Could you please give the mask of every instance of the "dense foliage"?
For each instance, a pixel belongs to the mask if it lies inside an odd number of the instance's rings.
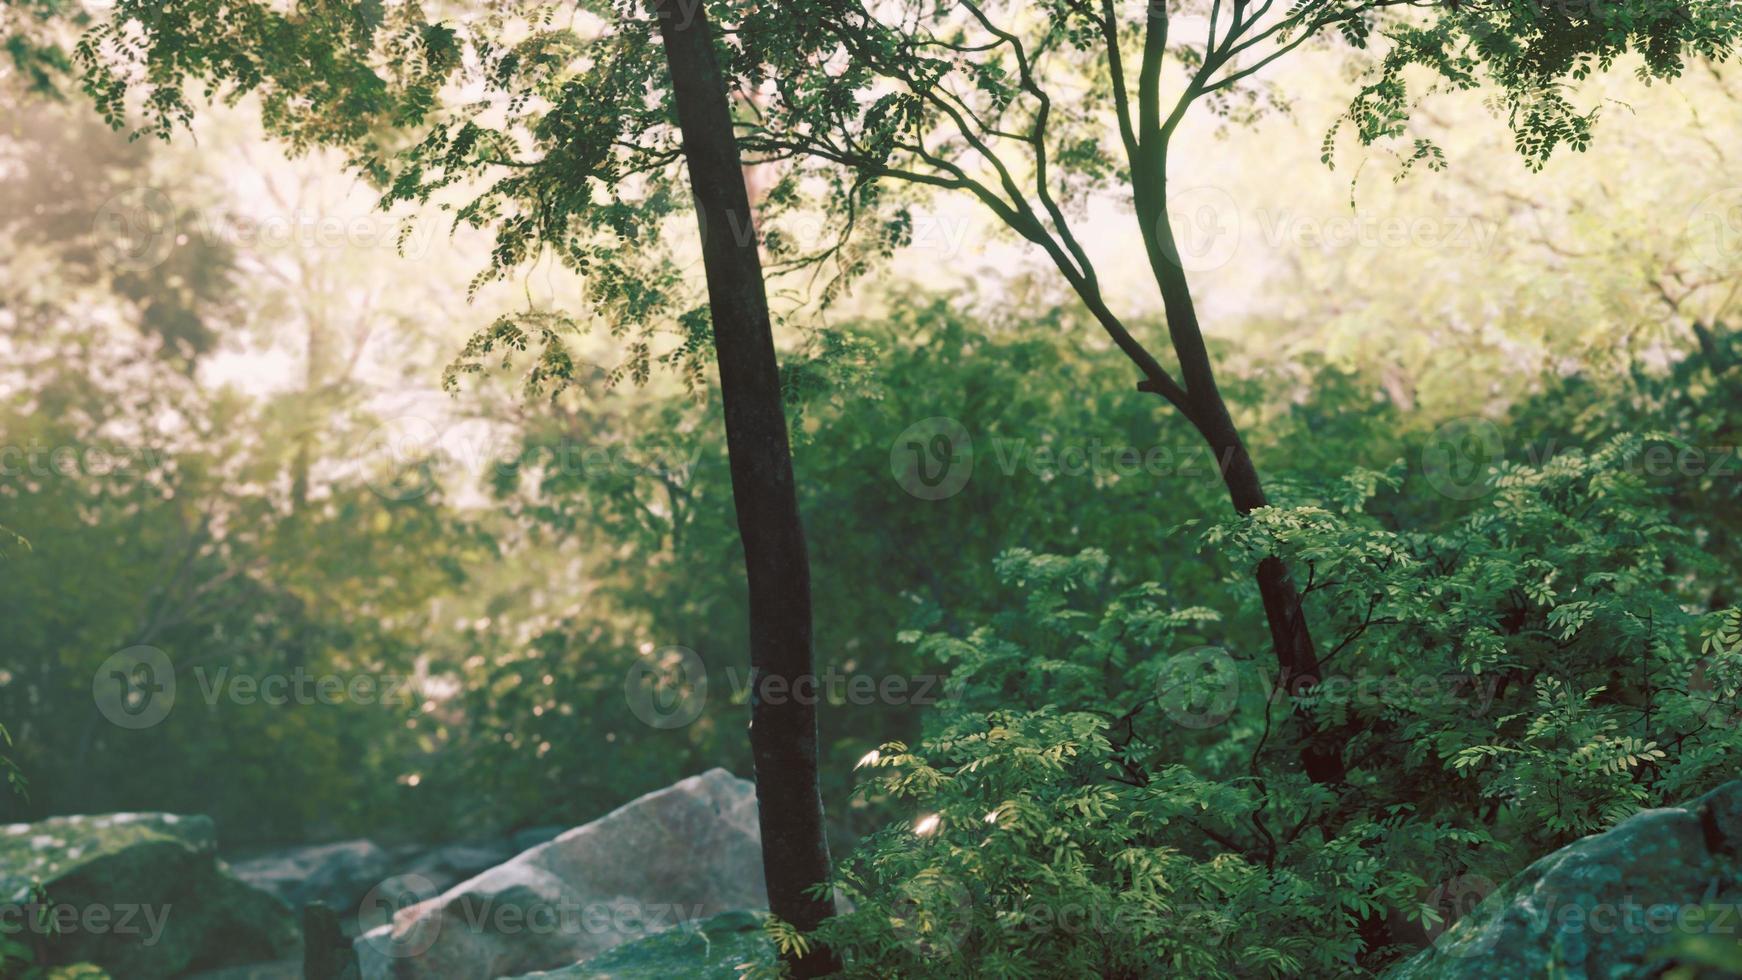
[[[1324,617],[1345,631],[1325,662],[1331,674],[1305,699],[1320,716],[1354,731],[1350,787],[1335,800],[1287,769],[1276,726],[1292,699],[1252,653],[1227,644],[1214,610],[1179,606],[1160,585],[1123,582],[1102,551],[1064,557],[1009,551],[997,563],[1012,600],[1008,609],[965,635],[908,633],[920,652],[952,668],[951,696],[916,745],[888,742],[862,761],[875,772],[862,791],[900,801],[915,820],[872,833],[841,878],[856,908],[828,933],[870,976],[935,971],[964,976],[1149,975],[1157,963],[1197,976],[1322,975],[1383,966],[1449,912],[1440,902],[1475,881],[1490,889],[1539,854],[1650,807],[1691,798],[1734,773],[1742,747],[1735,707],[1742,662],[1742,609],[1696,612],[1717,570],[1667,514],[1666,495],[1639,472],[1655,444],[1625,436],[1594,451],[1570,450],[1538,465],[1505,465],[1492,475],[1489,499],[1434,531],[1392,532],[1397,477],[1363,471],[1329,489],[1320,502],[1278,508],[1207,532],[1207,542],[1280,550],[1309,564]]]
[[[823,785],[848,910],[813,937],[770,923],[779,944],[827,943],[863,976],[1357,975],[1385,970],[1531,859],[1647,807],[1689,799],[1737,772],[1742,681],[1742,345],[1727,327],[1742,280],[1742,201],[1729,184],[1742,100],[1726,58],[1742,25],[1727,2],[1039,4],[869,4],[717,4],[776,302],[783,379],[813,571],[819,671],[896,695],[837,685],[821,709]],[[290,3],[26,0],[0,7],[4,96],[32,107],[0,121],[0,681],[0,813],[13,820],[74,811],[157,809],[213,813],[229,845],[356,836],[431,839],[582,820],[711,765],[749,773],[743,568],[678,144],[651,26],[635,4]],[[1132,338],[1171,338],[1179,307],[1151,297],[1153,229],[1128,229],[1145,168],[1143,117],[1192,175],[1180,224],[1247,221],[1239,261],[1191,272],[1222,394],[1264,477],[1269,504],[1237,517],[1200,423],[1134,388]],[[161,723],[131,730],[99,710],[111,658],[139,646],[163,651],[178,679],[178,703]],[[1279,673],[1253,566],[1279,557],[1292,569],[1324,676]],[[226,684],[303,676],[337,679],[339,691],[276,705]],[[1323,244],[1373,214],[1432,231],[1427,242]],[[1311,782],[1298,764],[1306,738],[1339,745],[1347,780]],[[1105,67],[1162,61],[1145,96]],[[1615,152],[1579,157],[1603,105]],[[356,223],[335,242],[299,230],[332,214]],[[318,180],[347,170],[363,179],[360,202]],[[272,163],[258,126],[306,158]],[[103,123],[171,139],[127,142]],[[962,480],[914,483],[932,465]],[[288,243],[244,228],[290,226]]]

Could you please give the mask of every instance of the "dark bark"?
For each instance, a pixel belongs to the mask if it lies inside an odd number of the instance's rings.
[[[830,878],[830,863],[819,787],[814,699],[763,698],[770,682],[785,682],[775,690],[792,691],[801,677],[813,676],[811,599],[807,551],[798,509],[780,382],[758,250],[725,84],[719,70],[705,8],[695,0],[655,0],[654,7],[670,68],[684,150],[697,205],[725,421],[733,494],[748,580],[752,684],[750,737],[754,762],[765,873],[771,912],[807,934],[833,912],[832,900],[808,892]],[[830,950],[816,946],[809,955],[789,961],[797,977],[822,976],[839,968]]]
[[[1316,648],[1302,608],[1302,596],[1285,562],[1273,555],[1263,558],[1254,570],[1273,645],[1281,690],[1291,697],[1308,692],[1321,678]],[[1234,509],[1243,515],[1268,504],[1260,478],[1218,391],[1210,386],[1208,398],[1200,390],[1191,392],[1194,413],[1207,421],[1195,423],[1215,453]],[[1294,714],[1302,730],[1301,764],[1314,783],[1341,783],[1346,776],[1339,737],[1316,730],[1311,717],[1298,709]]]
[[[1213,451],[1234,509],[1242,516],[1269,504],[1261,480],[1216,382],[1165,205],[1165,175],[1157,179],[1136,181],[1136,205],[1144,226],[1153,269],[1162,295],[1170,339],[1180,363],[1185,403],[1181,408]],[[1259,561],[1254,573],[1269,626],[1281,688],[1291,696],[1305,693],[1320,681],[1320,667],[1311,633],[1302,608],[1302,596],[1286,564],[1274,555]],[[1314,783],[1341,783],[1347,774],[1342,760],[1343,736],[1317,730],[1310,715],[1297,709],[1294,716],[1301,729],[1301,764]],[[1159,156],[1151,162],[1157,173],[1165,174],[1165,161]],[[1145,390],[1159,390],[1152,384],[1144,384]]]
[[[303,940],[304,944],[303,973],[304,980],[358,980],[360,973],[358,957],[351,939],[345,936],[337,913],[322,903],[305,905],[303,912]]]
[[[1168,147],[1175,128],[1200,90],[1198,79],[1164,119],[1160,73],[1167,50],[1168,18],[1164,7],[1153,6],[1146,24],[1139,80],[1136,126],[1124,135],[1132,157],[1132,184],[1134,204],[1148,259],[1163,299],[1169,338],[1181,367],[1178,383],[1146,352],[1133,360],[1145,376],[1137,387],[1163,396],[1188,418],[1215,454],[1234,508],[1243,515],[1268,504],[1259,476],[1218,387],[1197,316],[1166,205]],[[1302,607],[1302,597],[1283,561],[1269,555],[1254,570],[1272,639],[1280,685],[1291,694],[1304,693],[1319,681],[1319,663]],[[1294,715],[1300,728],[1302,766],[1315,783],[1341,783],[1344,777],[1340,735],[1317,731],[1309,714],[1297,708]]]

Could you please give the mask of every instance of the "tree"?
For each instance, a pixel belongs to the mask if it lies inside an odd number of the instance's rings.
[[[1194,105],[1238,122],[1287,102],[1260,73],[1309,42],[1373,51],[1366,80],[1326,141],[1328,162],[1344,125],[1365,145],[1403,143],[1402,166],[1445,164],[1431,139],[1407,137],[1421,73],[1450,88],[1493,87],[1527,159],[1538,164],[1562,144],[1584,149],[1597,113],[1576,108],[1563,87],[1636,51],[1649,78],[1674,78],[1689,57],[1726,58],[1742,26],[1735,8],[1718,0],[1625,0],[1592,6],[1356,0],[1159,2],[1133,12],[1108,0],[1052,0],[1036,5],[906,0],[892,4],[813,0],[794,4],[719,4],[715,9],[729,53],[729,84],[740,96],[739,141],[754,163],[784,164],[756,223],[775,273],[835,267],[824,301],[911,234],[910,218],[891,187],[967,193],[1044,254],[1139,373],[1138,389],[1167,399],[1218,457],[1233,509],[1250,515],[1270,500],[1221,388],[1203,335],[1166,179],[1176,131]],[[182,89],[194,78],[259,93],[271,124],[293,141],[346,142],[395,199],[423,200],[460,182],[487,181],[484,195],[457,209],[458,219],[498,231],[493,277],[551,251],[588,277],[589,301],[619,332],[645,331],[619,372],[641,379],[657,360],[695,377],[706,342],[694,324],[656,355],[649,328],[676,299],[672,262],[653,260],[660,217],[679,204],[670,180],[679,155],[645,55],[647,25],[633,3],[582,3],[586,17],[561,25],[549,7],[529,0],[495,0],[446,22],[417,4],[309,7],[285,14],[257,4],[202,0],[163,8],[123,1],[116,16],[145,39],[137,46],[109,27],[90,34],[78,50],[98,103],[118,119],[130,84],[115,62],[149,64],[146,110],[161,133],[192,111]],[[1093,193],[1128,192],[1163,308],[1177,377],[1108,303],[1101,279],[1069,220]],[[1318,658],[1293,576],[1274,555],[1254,568],[1283,684],[1303,694],[1318,676]],[[562,336],[576,320],[532,309],[479,335],[457,368],[475,372],[483,355],[537,339],[544,349],[528,380],[542,384],[573,372]],[[1341,781],[1340,735],[1317,733],[1304,717],[1303,766],[1316,782]],[[812,204],[834,214],[838,236],[817,244],[782,231],[778,213]],[[441,106],[442,83],[464,74],[495,97]],[[420,126],[428,136],[406,149],[377,138],[375,126]]]
[[[758,798],[764,869],[772,914],[801,932],[812,933],[831,912],[833,901],[825,889],[831,866],[820,793],[815,699],[796,695],[802,684],[814,684],[810,574],[793,473],[779,371],[756,241],[742,232],[752,221],[750,202],[705,8],[682,9],[674,0],[657,0],[653,9],[664,42],[688,172],[696,196],[733,491],[749,592],[752,673],[750,733]],[[824,946],[792,948],[787,960],[797,976],[821,976],[838,970],[839,964]]]
[[[1326,141],[1328,162],[1344,125],[1362,145],[1403,143],[1402,166],[1444,166],[1439,148],[1407,129],[1423,73],[1452,88],[1492,87],[1528,161],[1587,145],[1596,112],[1577,109],[1563,87],[1636,52],[1648,77],[1673,78],[1689,57],[1727,58],[1742,26],[1735,8],[1718,0],[1629,0],[1574,8],[1503,2],[1409,3],[1402,0],[1208,1],[1125,9],[1107,0],[1047,0],[1039,5],[907,0],[884,4],[805,0],[716,5],[729,87],[739,94],[738,140],[755,164],[784,165],[755,222],[734,229],[761,238],[773,273],[834,268],[824,301],[912,234],[899,188],[966,193],[1044,254],[1139,374],[1138,390],[1165,398],[1220,459],[1231,505],[1242,515],[1260,515],[1270,501],[1218,379],[1199,319],[1177,215],[1169,212],[1168,168],[1180,122],[1197,105],[1238,123],[1286,101],[1262,79],[1264,69],[1310,42],[1373,50],[1365,82]],[[702,307],[690,305],[680,259],[660,232],[683,203],[672,99],[650,50],[652,25],[639,4],[583,2],[565,22],[555,6],[523,0],[436,7],[413,3],[311,4],[288,10],[240,0],[121,1],[111,23],[88,34],[76,49],[88,89],[112,120],[122,123],[136,87],[151,130],[166,134],[192,113],[189,85],[258,98],[269,128],[295,145],[338,143],[387,190],[386,203],[446,201],[458,221],[495,231],[496,247],[484,279],[501,278],[548,254],[585,276],[586,312],[533,308],[493,323],[462,351],[452,377],[482,371],[488,358],[537,346],[527,385],[540,390],[576,377],[566,337],[595,319],[631,340],[611,377],[641,380],[663,365],[698,385],[712,341]],[[1093,194],[1128,192],[1166,319],[1171,369],[1112,306],[1070,219]],[[1281,684],[1294,693],[1310,690],[1320,667],[1297,584],[1278,554],[1252,556]],[[1321,730],[1302,712],[1302,768],[1317,783],[1342,782],[1347,731]],[[832,241],[807,243],[781,227],[779,216],[813,204],[838,217]]]
[[[1258,73],[1304,44],[1331,37],[1362,50],[1378,35],[1388,42],[1344,118],[1364,145],[1403,138],[1414,99],[1405,70],[1423,67],[1454,88],[1492,82],[1528,159],[1539,163],[1563,143],[1584,149],[1595,114],[1574,108],[1560,87],[1634,49],[1645,55],[1644,74],[1661,79],[1679,74],[1686,54],[1716,58],[1729,55],[1742,22],[1729,4],[1629,0],[1586,7],[1501,3],[1407,3],[1403,0],[1307,0],[1273,12],[1274,2],[1149,3],[1135,16],[1110,0],[1049,0],[1031,17],[1032,5],[924,0],[879,4],[821,0],[798,7],[743,4],[739,11],[738,86],[765,95],[744,125],[744,146],[766,159],[799,161],[788,174],[789,188],[816,174],[832,180],[832,201],[846,231],[876,202],[875,183],[891,181],[970,194],[1016,234],[1040,247],[1139,374],[1138,389],[1163,397],[1188,420],[1220,460],[1231,504],[1243,516],[1269,505],[1265,489],[1221,391],[1200,325],[1168,191],[1168,164],[1176,130],[1195,104],[1238,122],[1286,101]],[[1109,305],[1090,257],[1069,219],[1094,191],[1127,190],[1165,314],[1178,380]],[[1280,558],[1264,555],[1255,569],[1283,687],[1304,694],[1320,673],[1299,590]],[[1301,760],[1314,782],[1341,781],[1340,737],[1309,738]],[[1415,139],[1402,163],[1441,167],[1444,159],[1430,139]],[[1170,97],[1164,90],[1168,65],[1184,70],[1184,87]],[[1179,41],[1174,24],[1201,31],[1199,43]],[[1116,121],[1117,138],[1106,135],[1108,115]],[[1337,129],[1326,136],[1328,163]]]
[[[490,275],[501,276],[549,247],[588,272],[595,300],[621,317],[612,329],[653,337],[676,318],[685,332],[680,347],[659,357],[699,387],[709,348],[717,354],[734,496],[749,588],[753,687],[751,728],[771,910],[790,927],[810,932],[833,908],[826,891],[830,863],[818,786],[815,701],[796,694],[813,675],[809,572],[788,444],[780,378],[745,184],[707,19],[699,5],[660,3],[597,39],[620,59],[602,78],[574,78],[565,69],[578,38],[568,31],[536,33],[518,45],[499,47],[504,22],[527,10],[539,28],[550,11],[518,3],[481,4],[474,34],[425,19],[421,6],[311,6],[286,13],[253,3],[198,2],[184,5],[120,5],[110,23],[86,34],[77,47],[89,91],[113,123],[123,122],[131,80],[115,66],[143,52],[148,81],[145,107],[161,137],[194,115],[179,86],[190,78],[233,84],[232,96],[259,91],[267,129],[297,148],[330,144],[350,148],[360,169],[387,185],[386,201],[428,200],[477,165],[528,172],[487,186],[480,198],[458,208],[458,220],[498,231]],[[681,292],[682,280],[671,267],[650,276],[639,252],[611,259],[644,226],[645,210],[622,201],[640,173],[656,175],[643,206],[658,215],[679,201],[678,161],[686,162],[701,227],[708,302],[677,313],[659,287]],[[562,94],[563,107],[529,132],[565,160],[519,168],[513,143],[468,121],[452,132],[440,89],[463,70],[462,43],[492,64],[486,77],[517,86],[507,111]],[[563,312],[528,311],[548,342],[528,381],[529,391],[566,385],[574,378],[575,360],[554,339],[577,324]],[[664,137],[659,146],[637,149],[638,167],[616,172],[608,163],[619,143],[598,126],[596,98],[616,126],[632,118]],[[471,341],[448,379],[482,370],[481,359],[501,348],[526,349],[521,323],[506,317]],[[646,380],[655,357],[648,339],[637,339],[612,379]],[[792,945],[791,965],[801,976],[827,973],[837,965],[828,950]],[[654,24],[663,38],[670,83],[649,69]],[[609,231],[617,241],[583,247],[570,224]],[[395,150],[404,129],[429,126],[423,141]],[[502,194],[528,206],[520,215],[502,212]],[[130,47],[135,29],[149,41],[144,51]],[[451,172],[424,179],[428,166]],[[467,104],[459,116],[485,109]]]

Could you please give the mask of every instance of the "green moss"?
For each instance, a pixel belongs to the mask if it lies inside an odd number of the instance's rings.
[[[675,976],[701,980],[737,980],[740,965],[749,962],[772,963],[776,956],[762,929],[762,914],[740,909],[716,915],[700,923],[674,928],[615,948],[591,960],[559,970],[528,975],[520,980],[666,980]]]
[[[81,868],[107,857],[144,844],[161,843],[198,854],[213,855],[216,847],[215,828],[208,817],[152,813],[123,813],[119,814],[62,816],[34,823],[0,826],[0,896],[9,901],[23,901],[33,881],[46,883],[77,873]]]
[[[54,818],[37,823],[0,827],[0,895],[7,901],[27,901],[33,884],[40,883],[57,916],[72,916],[73,926],[59,931],[27,931],[18,935],[31,946],[35,961],[46,965],[92,963],[120,977],[152,980],[202,968],[288,956],[299,946],[292,911],[275,898],[232,877],[215,856],[215,831],[208,817],[161,814],[116,814]]]

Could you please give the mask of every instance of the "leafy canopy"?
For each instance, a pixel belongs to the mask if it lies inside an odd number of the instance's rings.
[[[1100,298],[1100,279],[1070,224],[1091,194],[1165,182],[1167,143],[1193,104],[1238,123],[1288,103],[1263,70],[1304,45],[1340,46],[1367,69],[1344,119],[1364,145],[1401,143],[1406,164],[1444,160],[1431,139],[1407,139],[1410,110],[1436,86],[1492,88],[1526,157],[1539,166],[1561,144],[1584,149],[1596,111],[1579,109],[1567,86],[1634,53],[1646,78],[1673,78],[1691,58],[1727,58],[1742,27],[1742,13],[1725,0],[1334,0],[1123,3],[1065,0],[1035,3],[798,1],[778,4],[722,2],[709,5],[740,107],[740,139],[748,157],[774,165],[776,180],[740,233],[762,235],[775,272],[829,273],[817,300],[825,302],[912,235],[907,190],[955,190],[974,195],[1007,227],[1042,248],[1115,340],[1135,352],[1128,329]],[[699,297],[685,278],[687,237],[670,235],[673,213],[687,209],[674,117],[650,13],[629,0],[556,4],[527,0],[262,3],[250,0],[119,0],[111,20],[83,35],[75,51],[88,90],[116,126],[138,111],[146,131],[166,136],[191,118],[199,99],[257,97],[267,129],[295,146],[338,145],[384,190],[383,204],[438,202],[458,223],[491,231],[496,246],[476,285],[552,259],[583,277],[585,310],[526,309],[479,332],[451,367],[450,385],[495,359],[538,346],[528,388],[562,387],[578,374],[564,337],[600,319],[631,342],[608,378],[644,380],[660,365],[699,385],[710,344]],[[830,219],[822,236],[785,218],[820,211]]]

